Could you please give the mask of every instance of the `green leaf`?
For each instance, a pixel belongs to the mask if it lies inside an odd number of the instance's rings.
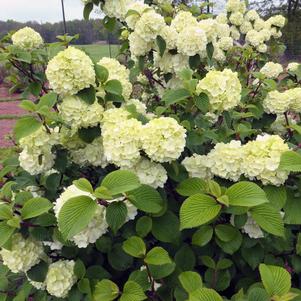
[[[38,104],[37,105],[37,109],[39,109],[45,106],[49,108],[52,108],[55,104],[57,101],[57,94],[53,92],[50,92],[50,93],[43,95],[40,99]]]
[[[188,178],[183,181],[177,186],[176,190],[180,195],[185,196],[191,196],[195,194],[203,193],[207,188],[206,182],[204,180],[197,178]]]
[[[79,196],[70,199],[64,204],[59,213],[58,222],[59,229],[63,236],[63,238],[67,240],[71,238],[75,235],[82,231],[89,223],[93,217],[96,209],[98,205],[94,200],[89,197],[85,196]]]
[[[42,88],[41,83],[37,82],[33,82],[28,85],[28,89],[30,92],[31,93],[35,96],[38,97],[40,94]]]
[[[206,48],[207,50],[207,55],[210,61],[212,59],[214,51],[214,48],[213,43],[208,43]]]
[[[212,238],[213,234],[213,229],[212,227],[208,225],[203,225],[205,226],[202,226],[193,234],[192,239],[192,244],[195,245],[202,247],[208,244]]]
[[[147,297],[144,293],[142,287],[137,283],[133,281],[127,281],[124,286],[122,296],[121,294],[120,301],[141,301],[147,299]]]
[[[156,44],[157,44],[159,49],[159,53],[161,57],[163,56],[166,49],[166,43],[162,36],[158,35],[156,39]]]
[[[287,151],[282,154],[281,157],[279,168],[281,170],[289,171],[294,172],[300,172],[301,170],[301,154],[291,151]]]
[[[203,194],[195,194],[184,201],[181,207],[180,212],[180,217],[181,229],[191,228],[199,226],[208,222],[214,219],[219,213],[222,207],[218,204],[216,202],[213,198],[207,195]]]
[[[269,295],[267,293],[263,288],[255,287],[251,289],[248,294],[248,301],[270,301]]]
[[[29,117],[24,117],[17,120],[14,130],[14,133],[17,141],[18,141],[22,138],[31,134],[39,129],[42,125],[42,124],[33,117]]]
[[[148,235],[148,234],[152,229],[152,219],[149,217],[147,216],[143,216],[139,218],[136,224],[136,231],[139,236],[143,238],[144,237]]]
[[[283,186],[278,187],[270,185],[264,187],[264,190],[266,194],[267,198],[272,206],[280,210],[284,207],[287,200],[287,197],[286,188]]]
[[[7,204],[0,204],[0,220],[7,220],[12,218],[13,216],[13,214],[11,206]]]
[[[157,214],[162,211],[164,204],[161,196],[158,191],[150,186],[146,185],[141,185],[140,187],[134,190],[130,191],[127,195],[130,202],[136,207],[144,212]]]
[[[99,186],[101,187],[96,188],[93,195],[98,198],[101,199],[103,199],[108,200],[113,199],[112,195],[109,190],[105,187],[103,186]]]
[[[93,3],[89,2],[85,4],[83,14],[85,20],[89,20],[90,13],[92,12],[93,8]]]
[[[134,257],[141,258],[143,258],[146,253],[146,247],[144,242],[141,238],[136,236],[133,236],[129,238],[123,243],[123,250],[128,254]]]
[[[196,106],[201,112],[206,113],[208,112],[209,108],[209,98],[207,94],[203,92],[199,94],[199,95],[195,97],[195,104]]]
[[[279,296],[280,297],[286,294],[290,291],[291,287],[291,277],[288,271],[282,267],[262,264],[260,264],[259,269],[261,278],[264,286],[266,290],[271,297],[275,296]]]
[[[188,301],[223,301],[222,297],[215,291],[212,289],[205,288],[201,288],[193,292],[189,295],[189,297]]]
[[[2,247],[9,239],[12,235],[14,233],[15,229],[14,227],[10,227],[7,223],[6,221],[2,221],[4,222],[0,222],[0,247]]]
[[[108,174],[103,180],[101,184],[101,185],[105,187],[109,190],[112,195],[115,195],[131,191],[138,188],[141,185],[138,177],[132,172],[125,170],[117,170]]]
[[[30,53],[31,52],[20,50],[16,53],[16,58],[19,62],[20,61],[27,63],[31,63],[32,57]]]
[[[94,300],[109,301],[111,301],[117,298],[119,294],[119,289],[117,285],[113,282],[109,280],[105,279],[96,284],[95,289],[93,296]]]
[[[129,280],[133,281],[137,283],[141,286],[144,291],[149,290],[151,287],[151,283],[150,283],[148,274],[146,269],[142,270],[139,270],[133,271],[130,275],[128,279]]]
[[[105,67],[98,64],[96,65],[95,66],[95,71],[97,79],[102,83],[106,82],[108,79],[109,75],[109,71]]]
[[[88,104],[93,104],[95,102],[96,96],[96,92],[94,87],[92,86],[88,87],[90,88],[86,88],[78,92],[77,95],[80,99]]]
[[[198,273],[190,271],[186,271],[181,273],[178,278],[182,286],[185,290],[186,292],[191,293],[198,289],[202,288],[203,285],[201,276]]]
[[[149,265],[149,269],[152,276],[155,280],[158,280],[166,277],[173,273],[175,271],[176,265],[175,263],[169,263],[171,264],[159,265]]]
[[[257,206],[251,209],[251,215],[258,225],[267,232],[277,236],[284,237],[284,223],[278,209],[275,208],[269,204],[262,204],[264,205]]]
[[[123,91],[122,85],[120,81],[114,79],[112,80],[107,81],[104,87],[105,91],[112,94],[117,95],[122,95],[122,91]]]
[[[221,259],[217,262],[216,267],[217,270],[220,270],[227,269],[233,265],[233,262],[231,260],[224,258],[222,259]]]
[[[116,18],[111,18],[107,16],[105,16],[105,18],[103,20],[104,27],[109,31],[112,32],[114,29],[117,22]]]
[[[80,139],[87,143],[92,143],[96,138],[101,136],[101,130],[99,126],[93,126],[95,127],[80,128],[78,131],[78,135]]]
[[[27,272],[27,276],[33,281],[40,282],[44,282],[44,279],[45,281],[48,270],[48,265],[46,262],[42,261],[41,262],[34,266]]]
[[[106,220],[108,224],[112,230],[114,234],[123,226],[126,220],[127,214],[127,208],[124,202],[120,201],[122,202],[114,202],[109,205],[106,210]]]
[[[53,206],[53,205],[48,199],[40,197],[36,197],[38,198],[33,198],[25,202],[25,203],[22,209],[21,208],[21,213],[22,219],[29,219],[43,214],[49,211]]]
[[[149,251],[146,256],[144,260],[147,264],[154,265],[161,265],[168,264],[172,263],[172,262],[167,251],[161,247],[155,247]]]
[[[86,192],[93,193],[93,191],[94,191],[92,186],[90,182],[86,179],[84,178],[80,178],[82,179],[75,180],[74,179],[73,184],[79,189]]]
[[[172,90],[167,90],[164,95],[163,94],[162,101],[167,105],[175,104],[176,103],[189,97],[190,96],[190,92],[188,90],[181,88],[182,89]]]
[[[25,110],[29,111],[30,112],[35,112],[37,109],[36,105],[30,100],[22,100],[22,101],[19,106],[20,107]]]
[[[254,183],[245,181],[243,181],[235,184],[228,188],[225,193],[228,196],[229,200],[229,204],[233,206],[250,207],[252,207],[260,205],[268,202],[268,200],[265,193],[259,186]]]
[[[85,276],[86,270],[85,266],[82,260],[78,259],[77,259],[74,266],[74,273],[78,279],[82,279]]]
[[[221,241],[228,242],[234,239],[237,234],[238,234],[237,232],[238,230],[234,227],[232,225],[220,224],[215,227],[215,232],[217,236]]]

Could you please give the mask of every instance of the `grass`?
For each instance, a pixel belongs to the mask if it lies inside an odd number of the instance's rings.
[[[118,53],[119,45],[112,45],[109,47],[109,45],[91,44],[93,45],[81,45],[75,46],[83,50],[91,57],[93,61],[97,62],[98,61],[103,57],[108,56],[106,57],[110,57],[110,47],[111,47],[111,57],[115,58]]]

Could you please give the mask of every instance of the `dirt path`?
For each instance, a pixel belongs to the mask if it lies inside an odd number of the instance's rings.
[[[25,114],[25,111],[21,109],[18,105],[19,105],[19,101],[18,100],[14,101],[11,100],[14,99],[19,99],[20,96],[18,94],[14,94],[10,95],[8,92],[8,87],[7,87],[3,85],[1,86],[0,87],[0,113],[0,117],[4,118],[6,117],[3,115],[8,115],[21,116]],[[12,142],[4,138],[7,136],[11,134],[16,121],[16,119],[0,119],[0,148],[12,146],[13,144]],[[5,102],[1,101],[2,100],[8,100],[10,101]]]

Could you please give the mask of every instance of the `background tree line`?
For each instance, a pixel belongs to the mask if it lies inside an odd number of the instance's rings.
[[[107,32],[104,28],[102,23],[100,19],[92,19],[88,21],[80,20],[74,20],[66,22],[68,35],[72,35],[79,34],[79,39],[75,42],[78,44],[91,44],[95,43],[99,41],[108,41],[109,38],[111,43],[118,43],[117,35],[113,33],[108,36]],[[24,23],[18,22],[11,20],[6,21],[0,21],[0,38],[7,34],[10,31],[19,29],[25,26],[30,26],[41,34],[45,41],[49,43],[57,41],[56,36],[64,34],[63,22],[51,23],[47,22],[42,24],[32,21]]]

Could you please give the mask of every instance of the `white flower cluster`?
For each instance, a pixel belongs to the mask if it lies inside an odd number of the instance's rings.
[[[203,179],[210,179],[214,176],[213,175],[209,167],[209,163],[207,157],[208,156],[195,154],[194,155],[190,157],[186,157],[181,163],[185,168],[188,172],[190,177],[195,177]]]
[[[11,38],[14,45],[22,49],[30,51],[31,50],[36,49],[42,46],[43,44],[43,40],[40,34],[31,28],[29,27],[24,27],[13,34]]]
[[[94,216],[90,222],[84,230],[77,234],[71,239],[79,248],[83,248],[87,247],[91,243],[95,243],[97,239],[107,232],[108,226],[105,219],[105,207],[99,206],[95,212]],[[63,206],[69,199],[80,196],[87,196],[93,199],[96,199],[88,192],[82,191],[74,185],[71,185],[65,189],[65,190],[56,201],[54,208],[55,215],[58,218],[60,211]]]
[[[88,104],[76,96],[68,96],[63,99],[62,103],[60,103],[58,107],[60,115],[64,123],[71,128],[73,132],[76,132],[79,128],[84,127],[84,128],[91,127],[95,126],[100,123],[104,109],[96,100],[93,104]]]
[[[45,281],[46,289],[49,294],[58,298],[66,298],[70,290],[77,280],[77,278],[74,273],[74,268],[75,262],[71,260],[60,260],[50,264]]]
[[[290,63],[289,63],[287,67],[287,71],[292,72],[296,72],[298,69],[299,68],[301,67],[301,64],[296,62],[292,62]]]
[[[52,147],[58,143],[58,135],[53,129],[49,135],[44,128],[42,127],[30,135],[20,139],[19,143],[23,151],[19,155],[19,161],[21,167],[32,175],[34,175],[49,171],[53,167],[55,158],[55,154],[52,153]]]
[[[140,153],[141,143],[140,139],[142,130],[142,123],[134,118],[127,118],[129,113],[125,109],[122,108],[118,109],[110,109],[104,112],[104,121],[102,126],[102,130],[103,144],[104,154],[108,162],[114,163],[116,165],[120,167],[130,167],[134,165],[139,161],[140,157]],[[108,118],[108,114],[110,116],[117,111],[121,111],[121,115],[127,116],[126,118],[118,118],[115,123],[114,120]],[[110,120],[107,123],[106,120]]]
[[[286,180],[289,173],[278,169],[282,153],[289,150],[288,146],[280,136],[266,134],[258,137],[255,141],[250,141],[246,144],[242,146],[240,141],[234,141],[234,140],[227,144],[223,143],[219,143],[211,150],[207,156],[200,156],[196,154],[192,157],[184,159],[182,163],[192,177],[199,177],[204,179],[208,179],[213,175],[234,181],[238,181],[241,176],[243,175],[251,180],[258,179],[265,185],[271,184],[277,186],[282,185]]]
[[[139,162],[130,169],[129,170],[133,171],[139,178],[140,182],[143,184],[149,185],[155,188],[159,187],[163,188],[165,183],[167,180],[167,173],[163,166],[160,164],[151,161],[147,159],[142,158]]]
[[[81,90],[95,84],[95,73],[93,63],[91,59],[82,51],[73,47],[68,47],[68,48],[60,52],[54,57],[49,61],[46,71],[46,75],[50,86],[55,92],[64,96],[73,95],[77,94]]]
[[[35,239],[29,238],[27,239],[23,238],[21,234],[18,233],[13,235],[12,239],[11,250],[6,249],[2,248],[0,251],[0,255],[2,259],[4,265],[6,265],[13,273],[26,272],[31,269],[34,265],[38,264],[43,254],[43,248],[42,243],[34,240]]]
[[[264,74],[267,78],[275,79],[283,72],[283,68],[281,64],[278,63],[268,62],[260,69],[260,72]]]
[[[112,58],[104,57],[96,64],[103,66],[104,67],[108,70],[109,74],[108,81],[111,80],[117,80],[121,83],[122,87],[122,95],[126,101],[127,100],[128,100],[132,92],[132,85],[129,80],[129,75],[130,73],[128,69],[124,66],[120,64],[118,60]]]
[[[274,91],[270,91],[267,95],[263,102],[263,105],[264,109],[267,113],[280,114],[289,111],[298,113],[301,112],[301,88],[293,88],[282,92],[280,92],[276,90]]]
[[[201,80],[199,82],[196,89],[197,95],[204,92],[208,95],[211,108],[212,111],[216,111],[221,112],[229,110],[237,106],[240,102],[241,96],[241,92],[242,88],[236,72],[233,72],[229,69],[225,69],[222,71],[217,71],[213,70],[208,72],[205,77]]]
[[[180,156],[184,149],[186,141],[186,131],[175,119],[168,117],[161,117],[153,119],[144,126],[141,134],[142,148],[152,161],[153,160],[159,162],[170,162],[177,159]]]
[[[103,168],[105,168],[106,167],[108,163],[104,154],[103,146],[102,137],[98,137],[91,143],[87,144],[82,148],[71,150],[71,157],[73,162],[80,165],[80,166],[84,166],[90,164],[97,167],[99,166]]]

